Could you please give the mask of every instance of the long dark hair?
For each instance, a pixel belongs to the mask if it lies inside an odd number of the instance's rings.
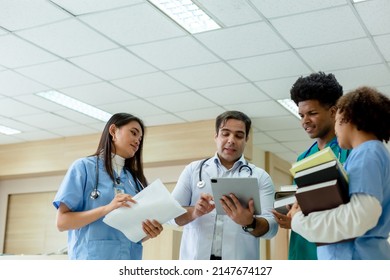
[[[96,151],[92,156],[99,156],[103,157],[105,168],[110,177],[115,181],[112,165],[112,153],[116,153],[115,149],[109,129],[112,124],[119,128],[133,121],[138,122],[141,127],[142,131],[142,135],[145,136],[145,127],[142,120],[135,116],[127,113],[117,113],[112,116],[108,121],[105,126],[100,139],[98,147]],[[147,186],[147,181],[144,175],[143,168],[142,158],[143,142],[144,138],[142,137],[140,141],[138,150],[132,158],[125,159],[124,168],[127,170],[143,184],[143,186]]]

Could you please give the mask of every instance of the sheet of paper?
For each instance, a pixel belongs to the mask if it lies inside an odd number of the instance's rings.
[[[172,219],[185,213],[186,211],[171,195],[159,178],[132,198],[138,202],[136,204],[130,203],[131,207],[130,208],[124,207],[118,208],[106,215],[103,221],[110,226],[120,230],[130,241],[137,242],[146,236],[142,228],[142,222],[148,219],[151,220],[156,220],[163,224]]]

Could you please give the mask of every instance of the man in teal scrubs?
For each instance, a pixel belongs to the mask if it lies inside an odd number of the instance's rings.
[[[335,116],[337,109],[335,105],[337,101],[343,94],[342,87],[337,81],[333,74],[326,74],[322,72],[317,72],[305,77],[301,77],[295,82],[290,91],[291,99],[297,104],[301,118],[301,124],[309,137],[316,140],[308,149],[299,156],[297,160],[300,160],[328,146],[329,145],[342,164],[346,159],[350,151],[341,149],[338,145],[334,129],[335,121]],[[293,260],[317,260],[317,248],[315,244],[308,241],[298,234],[291,230],[288,259]],[[274,212],[274,214],[281,228],[291,229],[291,219],[286,215]]]

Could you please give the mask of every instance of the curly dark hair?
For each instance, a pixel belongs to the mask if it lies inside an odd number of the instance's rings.
[[[390,99],[386,96],[374,88],[365,86],[356,89],[348,93],[340,98],[337,103],[338,113],[342,114],[342,122],[350,122],[356,126],[358,130],[365,131],[373,134],[381,141],[389,142],[390,133]]]
[[[299,102],[309,100],[318,100],[321,105],[331,107],[335,105],[338,99],[342,96],[343,92],[343,88],[338,82],[335,77],[332,73],[326,74],[323,72],[319,72],[317,73],[313,73],[308,76],[298,78],[290,90],[290,96],[297,106]]]

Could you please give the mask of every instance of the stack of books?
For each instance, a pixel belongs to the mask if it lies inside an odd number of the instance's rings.
[[[304,215],[307,215],[312,212],[327,210],[337,207],[342,204],[349,202],[348,177],[345,170],[331,149],[328,147],[316,153],[293,164],[289,172],[293,175],[297,188],[295,195],[296,199]]]
[[[284,185],[286,186],[281,186],[279,190],[275,192],[275,194],[274,209],[278,212],[286,215],[287,214],[289,210],[289,206],[290,206],[296,201],[295,194],[297,187],[296,185]]]

